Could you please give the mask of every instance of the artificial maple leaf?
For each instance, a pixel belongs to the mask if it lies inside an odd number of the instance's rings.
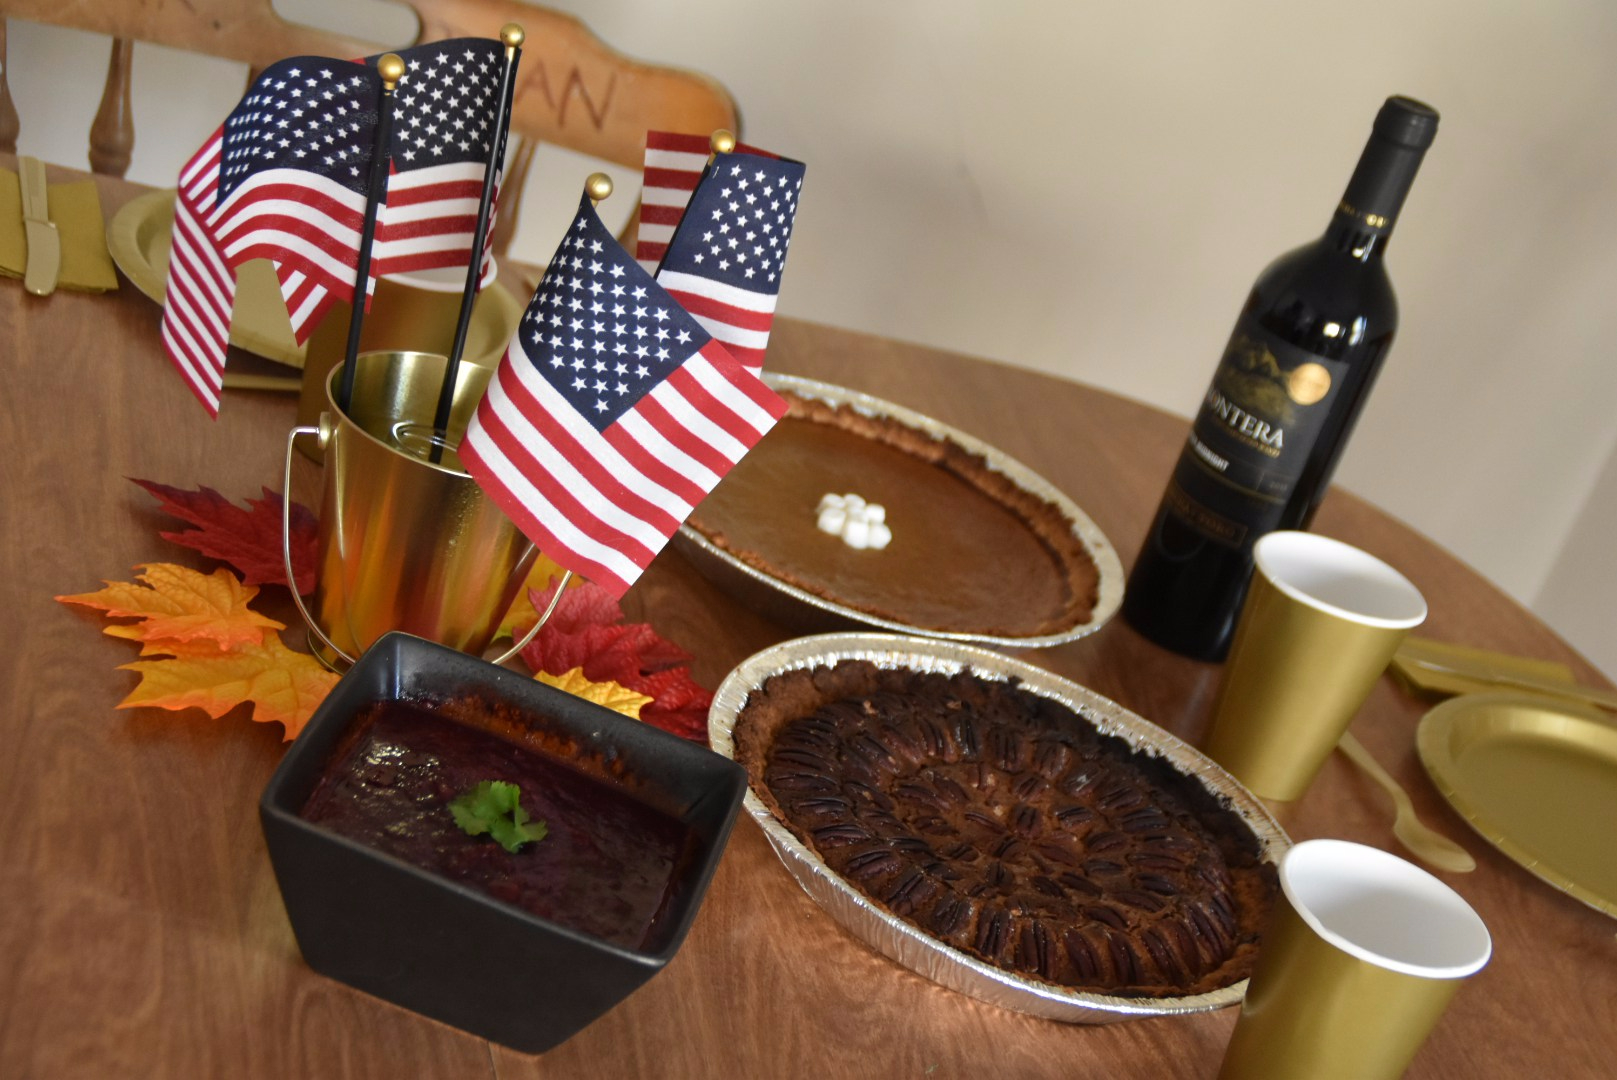
[[[575,633],[551,632],[548,624],[521,654],[532,670],[559,673],[580,666],[589,679],[622,682],[629,677],[639,675],[643,670],[638,648],[658,638],[647,624],[619,624],[610,626],[588,626]]]
[[[566,571],[541,553],[536,558],[516,598],[502,620],[493,640],[517,636],[533,623],[537,615],[532,596],[535,591],[541,592],[548,598],[551,592],[548,586],[553,579],[561,577]],[[569,579],[569,587],[575,587],[583,583],[583,579],[576,576]]]
[[[600,705],[634,719],[640,719],[642,708],[654,702],[652,697],[630,690],[615,682],[607,681],[593,681],[586,678],[581,668],[574,668],[558,676],[545,672],[539,672],[535,677],[541,682]]]
[[[641,677],[626,684],[628,688],[652,696],[652,702],[641,709],[640,720],[704,745],[708,743],[708,715],[712,702],[712,693],[693,680],[687,668],[680,667]]]
[[[533,670],[558,672],[582,665],[588,678],[622,681],[624,676],[662,670],[689,661],[692,655],[656,633],[648,623],[623,623],[621,609],[604,589],[587,582],[567,593],[523,655]],[[548,604],[554,589],[530,597],[533,604],[540,609]]]
[[[141,624],[126,624],[110,623],[103,627],[103,633],[109,636],[141,642],[141,656],[165,656],[181,658],[208,658],[217,657],[228,651],[221,648],[217,642],[207,638],[198,638],[186,641],[170,638],[146,638]]]
[[[541,633],[554,631],[565,634],[576,633],[589,626],[606,626],[618,623],[623,619],[622,609],[605,589],[589,581],[580,581],[576,587],[569,588],[557,604]],[[530,600],[536,610],[543,610],[549,604],[556,588],[553,584],[542,592],[530,596]]]
[[[665,670],[690,662],[693,658],[692,654],[670,641],[653,632],[651,639],[642,643],[639,653],[642,672],[650,673]]]
[[[687,668],[675,667],[690,660],[690,654],[658,635],[648,623],[621,623],[622,611],[605,590],[587,582],[563,596],[555,611],[521,655],[532,671],[556,675],[577,667],[588,680],[614,683],[653,698],[640,712],[640,719],[697,742],[706,743],[706,718],[712,695],[691,679]],[[554,593],[554,588],[530,597],[535,607],[541,611]]]
[[[263,641],[266,630],[284,630],[284,625],[249,609],[248,604],[259,591],[255,586],[247,585],[224,567],[209,576],[174,564],[156,563],[137,566],[138,578],[145,586],[129,582],[105,582],[107,587],[97,592],[56,597],[57,601],[99,608],[112,617],[136,617],[144,620],[122,635],[144,640],[171,639],[186,641],[203,638],[213,641],[222,650]]]
[[[253,721],[282,723],[286,740],[294,739],[339,679],[311,656],[288,649],[276,635],[267,635],[261,643],[241,645],[212,657],[183,657],[135,661],[120,668],[140,673],[140,683],[117,707],[155,707],[173,710],[200,708],[215,720],[244,702],[253,703]]]
[[[287,584],[282,535],[282,496],[265,486],[261,499],[247,499],[248,510],[237,506],[214,489],[204,486],[192,491],[137,478],[129,478],[158,499],[162,510],[198,528],[160,533],[162,537],[229,564],[239,571],[247,584]],[[290,508],[289,546],[299,595],[306,595],[314,590],[317,555],[317,522],[311,510],[293,501]]]

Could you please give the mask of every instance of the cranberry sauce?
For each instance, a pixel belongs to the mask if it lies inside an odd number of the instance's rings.
[[[684,824],[632,797],[618,781],[588,774],[563,762],[570,746],[554,757],[520,744],[555,742],[475,703],[458,702],[440,709],[396,700],[371,706],[337,749],[300,815],[334,832],[570,928],[627,948],[644,948],[687,851],[690,832]],[[545,838],[509,853],[487,836],[469,836],[457,825],[448,807],[451,801],[487,779],[519,784],[522,808],[549,828]]]

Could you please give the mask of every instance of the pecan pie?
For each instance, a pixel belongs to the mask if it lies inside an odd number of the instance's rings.
[[[1167,762],[1100,732],[1063,704],[1002,680],[884,668],[852,660],[775,676],[749,698],[735,725],[736,753],[769,809],[831,869],[880,906],[951,947],[1023,977],[1091,992],[1123,996],[1168,997],[1206,993],[1248,976],[1276,885],[1272,867],[1261,860],[1259,842],[1235,812]]]

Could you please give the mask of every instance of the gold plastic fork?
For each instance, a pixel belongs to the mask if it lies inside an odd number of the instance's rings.
[[[1343,732],[1337,748],[1391,796],[1396,811],[1392,829],[1396,838],[1413,854],[1434,867],[1454,873],[1472,872],[1476,867],[1475,859],[1455,842],[1433,830],[1418,818],[1408,794],[1392,776],[1388,774],[1351,733]]]

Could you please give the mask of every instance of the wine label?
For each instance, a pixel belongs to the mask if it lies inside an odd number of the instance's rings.
[[[1179,468],[1171,509],[1186,523],[1209,538],[1235,547],[1275,527],[1333,405],[1346,366],[1275,339],[1248,317],[1243,318],[1234,331],[1192,427],[1183,457],[1196,468]]]

